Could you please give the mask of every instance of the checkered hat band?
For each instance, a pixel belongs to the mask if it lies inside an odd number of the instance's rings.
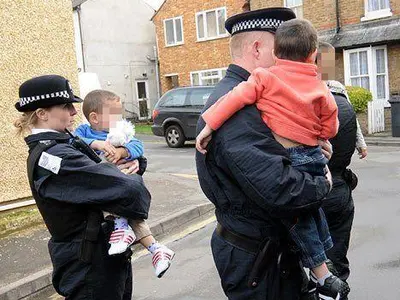
[[[275,19],[253,19],[251,20],[247,20],[236,23],[232,28],[232,34],[242,31],[246,31],[250,29],[272,29],[276,30],[283,22],[283,21]]]
[[[19,103],[21,107],[28,104],[42,99],[59,98],[65,98],[69,99],[70,97],[70,95],[67,90],[62,91],[48,94],[34,96],[28,97],[23,97],[19,99]]]

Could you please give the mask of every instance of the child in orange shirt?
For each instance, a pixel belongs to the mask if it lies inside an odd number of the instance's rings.
[[[319,79],[315,62],[318,44],[317,32],[309,21],[295,19],[283,23],[276,32],[274,54],[276,65],[268,69],[260,68],[254,70],[248,80],[241,83],[201,115],[207,124],[197,137],[196,149],[205,155],[205,148],[211,139],[212,132],[222,126],[229,118],[246,105],[256,104],[261,113],[262,118],[271,130],[276,140],[288,150],[293,166],[297,169],[315,176],[324,175],[327,170],[327,161],[318,145],[318,139],[326,140],[336,136],[338,128],[337,107],[335,100],[324,82]],[[338,278],[330,273],[326,264],[327,258],[325,252],[333,246],[328,227],[323,211],[320,209],[314,213],[300,216],[296,221],[284,221],[293,240],[300,249],[303,265],[311,270],[319,294],[328,297],[325,299],[335,299],[348,293],[348,286]]]

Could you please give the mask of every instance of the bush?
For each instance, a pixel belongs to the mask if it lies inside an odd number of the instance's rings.
[[[366,112],[368,106],[368,102],[373,100],[371,92],[366,89],[360,87],[346,86],[350,101],[356,113]]]

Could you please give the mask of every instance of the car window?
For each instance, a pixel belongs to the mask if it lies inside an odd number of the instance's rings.
[[[209,88],[203,88],[199,89],[192,89],[189,98],[189,100],[192,106],[204,106],[209,97],[213,91],[213,89]]]
[[[167,93],[160,102],[159,106],[166,107],[175,107],[184,106],[187,93],[187,89],[181,89],[177,90],[174,90]]]

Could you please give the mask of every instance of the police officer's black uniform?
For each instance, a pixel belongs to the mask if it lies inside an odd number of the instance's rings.
[[[354,207],[351,186],[356,184],[354,176],[346,168],[350,165],[351,159],[356,147],[356,133],[357,129],[356,120],[356,115],[351,105],[346,99],[344,94],[337,90],[332,90],[333,94],[338,107],[338,116],[340,124],[337,136],[330,140],[333,147],[333,155],[329,162],[329,167],[332,173],[333,179],[333,186],[332,190],[323,202],[322,206],[325,213],[331,235],[334,245],[326,254],[333,263],[338,272],[338,277],[344,281],[348,279],[350,271],[349,268],[349,262],[346,256],[348,250],[351,230],[354,217]]]
[[[111,300],[132,299],[132,273],[130,261],[130,252],[115,256],[108,256],[108,237],[101,227],[103,221],[102,210],[133,219],[146,219],[151,197],[139,175],[129,176],[124,174],[111,164],[100,164],[76,148],[82,148],[74,141],[71,145],[71,137],[66,133],[44,132],[28,136],[25,140],[29,147],[28,171],[32,192],[40,212],[51,235],[48,246],[53,266],[53,285],[57,292],[69,299],[98,299]],[[20,101],[15,105],[19,111],[30,111],[40,107],[49,107],[53,105],[80,101],[73,94],[67,81],[63,77],[51,75],[32,79],[24,83],[20,88]]]
[[[214,260],[219,273],[224,291],[230,299],[270,299],[289,300],[300,299],[301,289],[303,283],[303,273],[296,253],[291,252],[286,232],[279,224],[279,218],[289,218],[315,209],[320,206],[322,200],[328,192],[329,187],[325,177],[312,177],[308,174],[299,172],[290,166],[290,161],[287,152],[274,138],[270,130],[262,120],[256,106],[247,106],[231,118],[214,134],[206,156],[196,152],[196,164],[201,186],[208,199],[215,204],[218,225],[213,235],[211,243]],[[232,27],[236,30],[275,30],[280,21],[294,18],[293,11],[286,9],[266,9],[238,15],[227,20],[227,30],[232,34]],[[250,73],[236,65],[230,65],[226,74],[206,103],[205,110],[241,82],[247,80]],[[198,132],[205,126],[204,121],[200,118],[198,126]],[[261,269],[267,269],[267,277],[263,276]]]

